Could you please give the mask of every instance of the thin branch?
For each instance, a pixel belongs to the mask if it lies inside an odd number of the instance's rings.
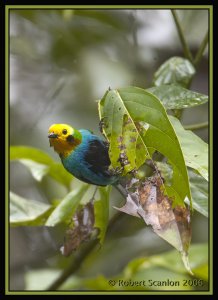
[[[202,42],[194,59],[194,65],[197,66],[201,60],[205,50],[208,43],[208,39],[209,35],[208,30],[203,40],[202,41]]]
[[[176,26],[177,30],[180,40],[181,44],[182,44],[183,50],[185,57],[191,61],[193,64],[193,57],[191,53],[188,45],[185,39],[182,27],[181,27],[177,14],[175,10],[171,10]]]
[[[73,261],[69,267],[63,271],[59,277],[49,286],[47,290],[49,291],[53,291],[58,289],[62,284],[63,283],[80,268],[81,265],[84,260],[92,251],[96,246],[98,243],[98,239],[95,239],[90,242],[81,250],[76,254]]]
[[[202,129],[208,127],[208,125],[209,125],[207,121],[205,122],[204,122],[196,124],[184,125],[184,129],[189,130],[195,130]]]

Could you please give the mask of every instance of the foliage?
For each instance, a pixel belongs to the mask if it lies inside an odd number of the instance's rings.
[[[157,86],[158,87],[152,87],[146,90],[155,95],[163,104],[166,109],[181,109],[189,107],[193,107],[198,105],[202,105],[204,103],[208,101],[208,96],[186,89],[178,85],[174,84],[170,84]]]
[[[122,271],[122,272],[113,277],[109,277],[101,275],[93,276],[89,278],[85,278],[74,275],[70,276],[66,282],[60,287],[61,290],[76,289],[74,290],[83,288],[88,289],[108,290],[109,289],[113,291],[118,290],[128,291],[133,289],[132,285],[137,290],[169,290],[174,291],[178,290],[178,286],[180,290],[192,290],[201,289],[206,290],[208,277],[205,271],[208,261],[207,257],[208,253],[207,244],[193,244],[190,249],[190,255],[192,263],[191,266],[196,277],[192,277],[184,271],[184,269],[179,259],[178,254],[175,250],[159,255],[152,255],[148,257],[139,257],[131,261]],[[25,277],[27,290],[36,290],[47,289],[52,282],[60,275],[60,270],[40,269],[39,270],[29,271],[27,272]],[[167,282],[167,280],[173,284],[164,286],[164,282]]]
[[[170,84],[177,84],[182,86],[185,87],[189,84],[190,79],[192,78],[195,73],[195,69],[191,62],[189,60],[179,57],[172,57],[163,64],[161,66],[156,72],[154,75],[154,82],[153,82],[155,86],[160,86]]]
[[[188,167],[192,168],[197,171],[207,180],[208,180],[208,146],[205,142],[192,132],[184,129],[183,127],[177,119],[171,116],[170,119],[180,140],[181,148],[182,148],[186,164]]]
[[[41,181],[46,174],[50,176],[55,180],[62,184],[68,188],[72,180],[72,176],[62,167],[61,163],[57,163],[46,153],[41,150],[32,147],[16,146],[10,146],[10,161],[16,160],[25,165],[29,169],[33,176],[37,181]]]
[[[65,240],[61,252],[66,256],[72,255],[64,260],[60,253],[52,267],[27,271],[25,277],[27,290],[57,289],[124,290],[178,290],[178,287],[172,286],[148,285],[153,277],[158,283],[167,279],[180,282],[180,290],[207,290],[208,267],[207,244],[190,244],[191,236],[190,218],[197,212],[204,217],[208,217],[208,145],[191,130],[185,130],[181,117],[183,110],[202,105],[208,101],[208,96],[191,90],[190,86],[193,78],[197,72],[197,62],[203,53],[202,44],[194,59],[184,48],[184,58],[176,56],[166,60],[154,74],[152,86],[146,88],[131,86],[114,89],[108,89],[98,103],[99,113],[103,134],[110,143],[109,153],[111,161],[111,169],[119,171],[121,176],[129,180],[122,185],[128,192],[126,203],[115,212],[111,204],[114,194],[110,187],[98,187],[91,198],[91,185],[81,184],[46,152],[34,147],[16,145],[10,147],[11,166],[16,161],[29,171],[35,181],[42,189],[46,189],[45,181],[52,179],[52,190],[57,191],[60,185],[64,188],[64,195],[48,198],[46,203],[22,197],[11,191],[10,196],[10,226],[15,227],[43,226],[49,230],[63,226]],[[125,49],[125,42],[120,39],[119,32],[128,32],[129,28],[123,13],[116,16],[111,12],[86,10],[72,10],[52,11],[48,19],[46,13],[39,14],[20,10],[16,14],[34,24],[41,24],[41,31],[48,27],[54,32],[50,54],[58,67],[78,71],[79,66],[73,64],[72,57],[79,59],[79,54],[87,46],[95,45],[102,46],[106,40],[113,45],[120,42]],[[142,218],[146,224],[151,226],[155,233],[175,248],[165,252],[160,251],[156,254],[140,255],[136,254],[136,258],[124,261],[120,272],[110,275],[94,266],[87,259],[100,244],[102,249],[107,249],[107,242],[111,232],[116,231],[115,223],[119,221],[122,228],[122,218],[129,218],[123,213]],[[29,46],[24,37],[21,48],[28,57],[37,57],[33,45]],[[90,26],[88,36],[95,38],[82,41],[81,31],[88,19]],[[17,46],[18,38],[12,38],[12,53]],[[140,282],[144,280],[147,284],[131,286],[131,281]],[[59,93],[60,83],[55,85],[54,95]],[[86,271],[90,268],[95,275],[86,276]],[[51,18],[55,18],[56,27],[52,25]],[[142,243],[146,246],[146,236],[143,236]],[[183,265],[176,249],[182,254]],[[103,26],[107,27],[107,32],[99,29]],[[122,285],[119,280],[124,280],[128,284]],[[63,47],[65,54],[64,58],[61,56]],[[139,219],[135,219],[136,224],[141,224]],[[125,254],[129,249],[120,249]],[[128,237],[128,225],[126,229],[125,233]],[[78,268],[80,272],[73,274]],[[126,62],[130,61],[127,55]],[[136,24],[137,29],[141,24]],[[59,278],[65,278],[62,282]]]

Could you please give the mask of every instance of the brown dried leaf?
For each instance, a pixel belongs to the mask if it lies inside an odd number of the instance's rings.
[[[72,225],[67,228],[66,233],[64,244],[61,248],[61,252],[64,256],[68,256],[81,245],[81,243],[89,240],[92,233],[94,229],[94,223],[95,219],[94,216],[94,207],[92,202],[89,202],[81,209],[76,212],[72,218]]]
[[[189,272],[191,273],[188,261],[188,250],[191,238],[190,213],[189,207],[183,206],[179,206],[173,207],[172,205],[173,201],[166,195],[162,179],[158,171],[155,175],[149,178],[145,181],[139,183],[134,192],[128,193],[126,204],[122,207],[117,209],[128,214],[138,217],[141,217],[147,225],[151,225],[155,233],[172,245],[182,254],[182,258],[185,265]]]

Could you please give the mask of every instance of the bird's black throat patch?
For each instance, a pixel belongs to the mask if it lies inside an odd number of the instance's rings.
[[[67,142],[71,145],[75,147],[79,145],[81,142],[81,140],[77,138],[72,135],[68,135],[66,139]]]
[[[75,140],[76,139],[72,136],[74,135],[68,135],[66,139],[68,142],[73,144]]]

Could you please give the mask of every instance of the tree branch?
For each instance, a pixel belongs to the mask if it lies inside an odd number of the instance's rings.
[[[208,122],[206,122],[208,121],[196,124],[184,125],[184,129],[189,130],[195,130],[204,128],[208,127]]]
[[[184,35],[183,30],[179,21],[177,14],[175,10],[171,10],[176,26],[177,30],[180,40],[181,44],[182,44],[183,50],[185,57],[191,61],[193,64],[193,57],[191,53],[188,45],[185,39]]]
[[[194,65],[197,66],[201,60],[204,53],[206,47],[208,43],[208,37],[209,35],[208,30],[200,46],[196,55],[194,59]]]
[[[96,239],[91,241],[85,246],[85,247],[76,254],[74,259],[70,266],[62,272],[60,276],[49,286],[47,290],[49,291],[53,291],[58,289],[62,284],[63,283],[80,268],[81,265],[84,260],[95,247],[98,243],[98,239]]]

